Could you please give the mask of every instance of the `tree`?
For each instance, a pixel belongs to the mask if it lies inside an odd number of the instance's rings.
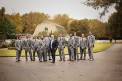
[[[3,6],[0,10],[0,16],[3,17],[5,16],[5,8]]]
[[[23,26],[24,24],[23,28],[24,26],[23,31],[23,33],[33,33],[37,25],[43,22],[43,21],[48,19],[50,17],[48,15],[43,13],[39,13],[35,12],[36,13],[30,12],[29,14],[25,14],[22,16]]]
[[[106,11],[107,13],[110,6],[111,7],[114,3],[115,5],[116,11],[118,7],[119,8],[121,4],[122,6],[122,1],[120,0],[87,0],[85,3],[86,5],[91,6],[95,9],[97,9],[104,8],[102,13],[100,14],[101,18],[104,14],[105,16]]]
[[[55,16],[54,17],[53,21],[56,23],[61,25],[64,26],[64,27],[67,31],[68,27],[67,29],[68,22],[70,19],[68,15],[65,14],[61,15],[59,14]]]
[[[17,14],[7,15],[7,17],[10,21],[10,22],[14,24],[16,28],[16,33],[21,34],[19,33],[23,33],[23,29],[25,29],[23,27],[22,18],[18,12]]]
[[[121,38],[122,34],[121,30],[122,32],[122,29],[120,26],[122,24],[119,22],[120,20],[118,22],[117,18],[118,20],[117,16],[118,17],[116,12],[112,14],[108,21],[109,28],[109,32],[111,37],[117,39],[117,38]],[[122,20],[121,19],[121,21],[122,21]]]
[[[117,38],[121,38],[122,40],[122,31],[121,33],[122,29],[122,17],[121,19],[122,15],[122,0],[87,0],[86,3],[88,6],[91,6],[96,9],[103,8],[105,9],[103,11],[100,15],[101,18],[104,14],[105,16],[106,11],[107,13],[110,6],[111,8],[111,4],[112,6],[114,3],[116,11],[116,16],[114,12],[114,16],[113,14],[112,17],[111,16],[108,22],[109,26],[108,24],[110,31],[109,29],[109,34],[113,34],[112,37]]]
[[[89,23],[89,31],[91,31],[96,37],[97,38],[107,38],[107,24],[100,21],[96,19],[92,19],[91,21],[90,19],[88,25]]]
[[[5,8],[2,7],[0,11],[0,34],[2,39],[11,38],[13,34],[14,36],[15,34],[15,27],[9,20],[5,15]]]
[[[78,34],[76,35],[81,35],[82,33],[86,34],[87,33],[89,29],[88,24],[88,20],[86,19],[82,20],[73,20],[69,23],[68,28],[69,26],[69,33],[73,33],[76,32]]]

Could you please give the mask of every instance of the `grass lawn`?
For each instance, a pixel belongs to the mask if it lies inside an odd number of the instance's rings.
[[[109,43],[96,43],[94,49],[94,53],[105,51],[107,49],[113,45]],[[9,50],[6,48],[2,48],[4,49],[0,49],[0,56],[3,57],[7,57],[16,56],[16,51],[14,50]],[[68,51],[66,47],[65,50],[65,54],[68,54]],[[24,56],[24,51],[22,51],[22,56]],[[58,56],[58,49],[56,53]],[[78,51],[79,53],[79,48]]]

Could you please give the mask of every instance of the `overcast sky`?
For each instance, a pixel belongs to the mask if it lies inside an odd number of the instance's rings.
[[[85,0],[0,0],[0,7],[2,7],[2,6],[6,8],[6,13],[9,13],[10,14],[19,12],[21,14],[32,12],[42,12],[48,14],[52,17],[57,14],[65,14],[69,15],[69,17],[76,19],[82,19],[86,18],[91,19],[99,19],[99,12],[102,10],[95,10],[92,8],[82,4]],[[107,21],[109,16],[110,16],[111,13],[115,11],[114,8],[110,8],[110,12],[100,20],[103,21]]]

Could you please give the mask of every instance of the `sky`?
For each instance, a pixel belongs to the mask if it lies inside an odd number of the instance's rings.
[[[86,0],[0,0],[0,7],[5,7],[7,15],[8,14],[17,13],[19,12],[21,14],[32,12],[42,12],[46,14],[49,14],[51,17],[52,19],[54,15],[61,14],[66,14],[70,17],[74,19],[79,19],[77,20],[86,18],[89,19],[98,19],[104,22],[106,22],[111,14],[111,13],[115,12],[115,10],[112,6],[109,10],[109,14],[108,12],[104,17],[101,18],[103,19],[100,19],[100,15],[99,14],[101,10],[102,9],[98,10],[95,10],[91,7],[85,6],[87,5],[81,4]]]

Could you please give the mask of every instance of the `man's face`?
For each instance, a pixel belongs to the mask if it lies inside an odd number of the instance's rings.
[[[19,39],[23,38],[21,37],[20,35]]]
[[[54,35],[51,35],[51,38],[54,39]]]
[[[89,31],[89,35],[92,35],[91,31],[90,33]]]
[[[62,34],[61,34],[58,36],[62,37]]]
[[[70,34],[70,37],[72,37],[72,34]]]
[[[27,38],[25,35],[24,38]]]
[[[25,39],[27,37],[23,36],[22,35],[22,39]]]
[[[84,37],[84,34],[82,34],[82,37]]]
[[[29,36],[26,38],[30,39],[32,37]]]
[[[75,31],[74,36],[76,36],[76,32]]]

